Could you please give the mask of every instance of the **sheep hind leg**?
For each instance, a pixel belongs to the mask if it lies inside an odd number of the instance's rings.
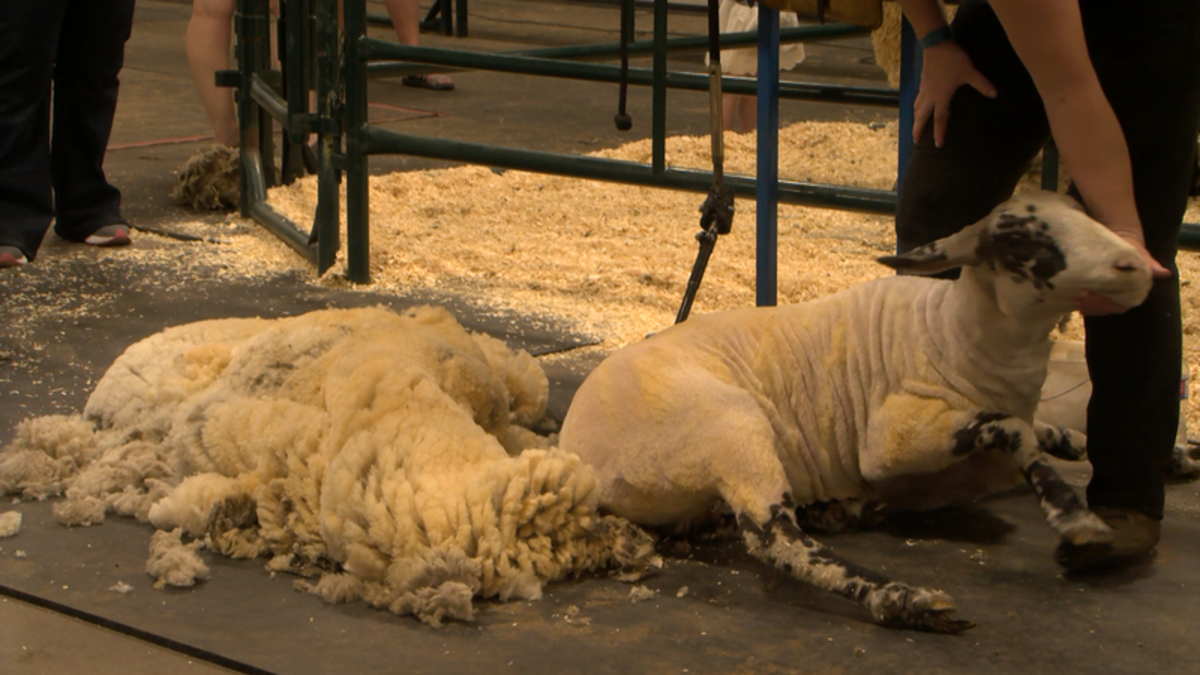
[[[972,622],[950,617],[957,608],[950,596],[940,591],[921,588],[889,580],[886,576],[844,560],[805,534],[795,523],[794,508],[785,496],[784,503],[772,506],[770,519],[761,525],[745,514],[739,515],[739,526],[749,551],[757,558],[789,573],[796,579],[855,601],[867,609],[876,623],[889,627],[910,628],[939,633],[960,633],[975,626]]]
[[[806,530],[814,530],[825,533],[836,533],[848,529],[876,527],[884,522],[883,505],[875,502],[868,502],[856,499],[847,499],[813,503],[796,508],[796,521]]]

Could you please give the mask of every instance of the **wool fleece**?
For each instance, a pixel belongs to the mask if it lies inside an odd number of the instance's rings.
[[[217,552],[240,558],[269,557],[268,568],[301,574],[299,586],[334,602],[359,600],[436,624],[445,618],[470,620],[473,596],[537,599],[545,582],[614,565],[633,571],[652,557],[650,537],[622,519],[597,516],[595,481],[590,467],[530,430],[546,413],[547,377],[532,357],[486,335],[467,333],[446,310],[426,307],[399,314],[383,308],[319,311],[291,318],[213,320],[171,328],[131,346],[99,381],[82,415],[45,417],[22,422],[13,443],[0,454],[0,491],[32,498],[66,494],[55,513],[67,525],[96,524],[111,512],[149,521],[176,543],[184,533]],[[155,552],[150,571],[164,583],[192,583],[195,576],[162,563],[169,558]]]

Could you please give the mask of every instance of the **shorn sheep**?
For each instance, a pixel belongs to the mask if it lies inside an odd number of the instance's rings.
[[[935,508],[1013,486],[1025,475],[1051,527],[1072,544],[1111,541],[1112,531],[1083,505],[1047,462],[1044,453],[1078,460],[1084,453],[1083,435],[1034,422],[1052,344],[1049,333],[1086,290],[1128,307],[1142,303],[1151,285],[1149,269],[1133,247],[1087,216],[1073,200],[1049,193],[1026,193],[999,206],[984,219],[954,235],[906,253],[879,260],[906,274],[875,280],[825,298],[795,306],[734,310],[697,317],[612,354],[583,382],[564,421],[559,446],[594,467],[602,509],[645,526],[680,527],[705,516],[719,499],[734,513],[744,542],[755,556],[815,586],[861,603],[878,624],[957,633],[973,624],[950,616],[957,608],[948,594],[900,582],[842,559],[803,532],[804,518],[842,514],[851,520],[865,502],[882,502],[890,508]],[[961,266],[964,272],[956,281],[911,277]]]

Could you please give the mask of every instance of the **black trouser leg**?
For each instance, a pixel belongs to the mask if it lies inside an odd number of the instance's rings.
[[[1200,4],[1191,0],[1146,0],[1134,9],[1118,3],[1081,2],[1092,61],[1125,133],[1133,167],[1135,194],[1150,252],[1172,269],[1191,175],[1200,108]],[[956,37],[978,67],[999,88],[1000,96],[992,103],[965,87],[954,99],[945,149],[936,149],[925,139],[915,150],[905,178],[897,216],[897,235],[902,251],[946,235],[984,216],[993,206],[1008,197],[1027,164],[1045,140],[1045,117],[1035,90],[990,9],[978,2],[962,5],[954,24]],[[1164,495],[1161,467],[1171,451],[1177,425],[1181,339],[1178,279],[1157,281],[1146,303],[1122,315],[1086,319],[1088,360],[1094,391],[1089,407],[1088,452],[1096,472],[1087,492],[1090,505],[1135,508],[1161,518]]]
[[[944,147],[935,148],[932,138],[932,119],[911,155],[899,197],[896,224],[898,249],[903,252],[949,235],[983,218],[998,204],[1008,199],[1030,162],[1048,138],[1048,126],[1041,101],[1029,75],[1012,48],[992,10],[985,2],[962,3],[953,24],[956,40],[971,57],[978,69],[996,86],[999,93],[996,99],[988,99],[970,87],[962,87],[953,99]]]
[[[1174,272],[1179,229],[1186,206],[1196,148],[1196,131],[1200,116],[1200,4],[1189,0],[1146,0],[1133,11],[1104,2],[1081,3],[1092,60],[1128,142],[1132,161],[1135,193],[1149,251]],[[1162,469],[1173,448],[1178,421],[1182,340],[1178,277],[1156,281],[1146,303],[1122,315],[1086,318],[1087,358],[1094,391],[1088,409],[1088,452],[1095,471],[1087,490],[1090,505],[1135,508],[1161,518],[1164,501]]]
[[[106,180],[102,166],[117,104],[118,74],[123,65],[124,45],[130,36],[135,2],[131,0],[69,0],[62,24],[54,76],[54,115],[51,158],[57,217],[55,231],[64,239],[80,241],[105,225],[123,221],[120,214],[120,192]]]
[[[49,140],[50,88],[59,29],[68,0],[3,0],[0,4],[0,245],[17,246],[32,260],[53,217]]]

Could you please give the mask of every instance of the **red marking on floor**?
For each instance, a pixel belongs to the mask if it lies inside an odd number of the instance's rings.
[[[206,140],[210,140],[215,137],[211,134],[201,135],[148,140],[117,144],[111,144],[107,146],[107,150],[120,150],[125,149],[150,147],[162,145],[179,144],[198,142]]]
[[[107,145],[107,151],[153,147],[165,145],[193,143],[211,140],[215,137],[211,134],[186,136],[113,144]],[[445,113],[379,103],[369,103],[368,107],[400,112],[409,114],[388,117],[372,121],[373,125],[413,119],[422,119],[432,117],[449,116]],[[281,129],[276,129],[276,134],[281,133]]]
[[[434,111],[398,106],[382,103],[373,103],[369,102],[367,107],[373,107],[402,112],[415,113],[421,117],[438,116],[448,116],[448,114]]]

